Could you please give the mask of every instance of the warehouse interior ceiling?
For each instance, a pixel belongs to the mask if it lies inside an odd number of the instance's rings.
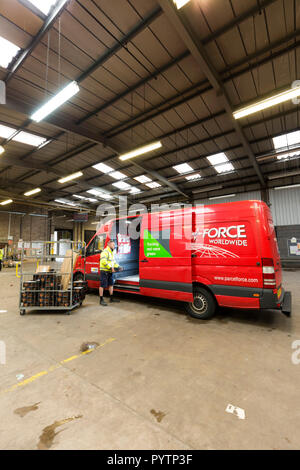
[[[0,199],[29,200],[52,204],[56,200],[65,200],[91,209],[104,200],[114,203],[118,195],[127,195],[133,202],[172,197],[188,202],[198,195],[205,197],[300,183],[300,139],[286,137],[299,130],[299,106],[297,100],[290,100],[238,120],[233,119],[234,110],[291,88],[299,76],[300,54],[300,10],[295,0],[191,0],[178,11],[171,0],[57,0],[46,14],[29,0],[11,0],[0,4],[0,36],[14,45],[10,62],[5,68],[5,56],[0,67],[0,79],[6,83],[7,103],[0,106],[0,145],[5,150],[0,156]],[[39,123],[29,118],[39,107],[72,81],[76,81],[81,91]],[[145,154],[126,160],[119,159],[120,155],[154,142],[160,142],[161,146]],[[80,171],[82,176],[62,184],[57,180]],[[36,188],[42,189],[28,198],[23,194]]]

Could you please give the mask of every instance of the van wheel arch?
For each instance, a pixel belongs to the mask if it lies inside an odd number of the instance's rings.
[[[75,281],[84,280],[84,274],[80,271],[76,271],[73,275],[73,280]]]
[[[213,293],[209,288],[209,287],[200,283],[193,283],[193,294],[194,298],[193,302],[187,303],[186,308],[187,313],[194,318],[205,320],[212,318],[214,315],[218,304],[216,299]]]

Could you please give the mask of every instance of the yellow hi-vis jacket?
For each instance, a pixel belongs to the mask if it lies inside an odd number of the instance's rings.
[[[108,246],[101,252],[100,263],[100,270],[102,271],[111,272],[113,267],[114,268],[118,268],[119,266],[114,260],[114,254],[112,250]]]
[[[4,259],[3,258],[3,249],[0,249],[0,260]]]

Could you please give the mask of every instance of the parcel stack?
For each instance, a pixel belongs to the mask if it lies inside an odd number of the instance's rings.
[[[67,285],[64,278],[64,286],[63,283],[62,275],[52,270],[48,272],[42,272],[34,274],[32,280],[23,282],[21,297],[21,303],[23,307],[70,307],[77,304],[81,305],[85,298],[87,291],[87,281],[74,281],[71,283],[69,278]]]

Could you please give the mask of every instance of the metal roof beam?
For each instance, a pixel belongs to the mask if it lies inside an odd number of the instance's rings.
[[[119,51],[124,47],[126,50],[127,43],[131,41],[141,32],[162,14],[162,10],[159,6],[140,22],[127,34],[111,48],[106,52],[96,61],[84,72],[78,77],[76,81],[80,83],[94,72],[108,60]]]
[[[233,117],[233,109],[229,98],[219,75],[210,62],[203,45],[199,39],[197,38],[187,20],[180,11],[178,11],[173,3],[168,0],[157,0],[180,36],[207,77],[222,102],[230,120],[247,154],[253,166],[262,185],[265,186],[266,182],[257,162],[254,154],[250,146],[240,125]]]
[[[68,2],[65,2],[65,0],[60,0],[50,13],[44,23],[42,27],[37,34],[32,40],[29,45],[18,57],[13,65],[11,69],[7,74],[4,80],[6,84],[10,81],[13,76],[22,65],[26,59],[30,56],[32,52],[44,36],[54,24],[62,13],[66,6]]]
[[[141,113],[126,121],[115,126],[104,134],[108,138],[112,138],[164,113],[198,96],[202,95],[213,88],[206,79],[192,86],[180,93],[171,97],[166,100],[142,113]],[[228,82],[258,67],[267,63],[276,58],[278,58],[287,53],[292,51],[300,46],[300,41],[297,41],[282,50],[280,50],[258,61],[258,57],[272,51],[274,49],[281,46],[300,35],[300,28],[280,40],[274,42],[253,54],[249,55],[225,68],[220,74],[224,83]],[[256,58],[255,63],[251,64],[244,68],[234,72],[234,69],[249,63]]]

